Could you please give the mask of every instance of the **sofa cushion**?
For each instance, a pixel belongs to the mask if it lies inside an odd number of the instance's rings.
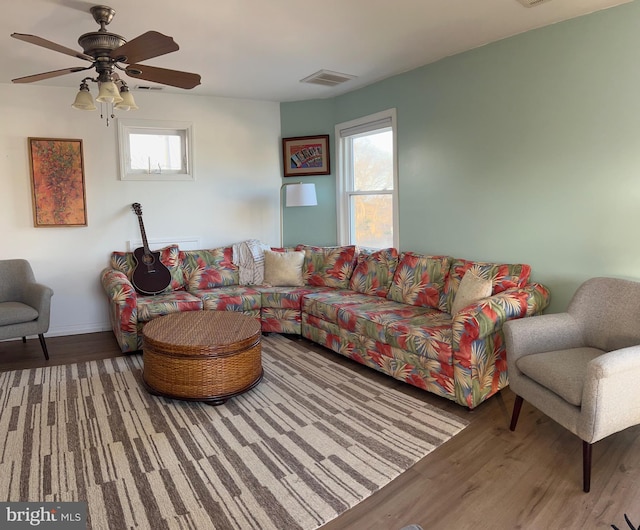
[[[452,321],[449,315],[436,309],[430,309],[425,312],[406,319],[399,320],[389,323],[386,327],[386,343],[398,348],[432,359],[437,360],[441,363],[451,365],[453,361],[452,344]]]
[[[305,251],[280,252],[264,251],[264,283],[271,286],[304,286],[304,282],[302,272],[302,268],[305,256]]]
[[[400,258],[387,298],[394,301],[415,306],[428,307],[442,310],[444,295],[444,288],[450,266],[450,258],[446,256],[431,256],[416,254],[412,252],[403,252]]]
[[[325,292],[318,292],[309,294],[304,297],[302,309],[304,313],[315,316],[329,322],[336,324],[338,323],[338,313],[341,308],[353,305],[372,304],[381,304],[387,301],[383,298],[365,294],[350,290],[332,290]]]
[[[181,255],[178,245],[170,245],[158,250],[152,250],[152,252],[160,252],[160,262],[165,265],[170,272],[171,276],[171,283],[164,292],[176,291],[185,289],[186,283]],[[128,279],[131,280],[136,264],[136,260],[132,252],[112,252],[110,262],[111,268],[118,270],[126,274]]]
[[[269,332],[301,334],[301,308],[304,297],[308,294],[318,291],[333,290],[328,288],[302,287],[282,287],[260,286],[256,288],[261,292],[261,324],[263,332]]]
[[[344,306],[338,310],[338,324],[340,328],[365,336],[371,339],[386,343],[387,337],[387,326],[394,322],[411,318],[429,312],[429,308],[407,305],[375,297],[371,302]]]
[[[239,269],[233,262],[233,247],[229,246],[206,250],[190,250],[181,252],[187,288],[191,292],[210,289],[217,287],[235,285],[239,285]]]
[[[350,288],[355,291],[366,294],[386,297],[397,267],[398,261],[398,251],[394,248],[381,249],[383,250],[373,251],[360,249],[356,262],[355,268],[352,274],[350,282]]]
[[[295,250],[303,250],[305,253],[305,259],[303,265],[303,276],[306,284],[313,286],[322,286],[346,289],[349,287],[349,283],[355,264],[355,259],[356,249],[355,245],[335,247],[318,247],[303,245],[298,245]]]
[[[243,312],[252,316],[259,316],[261,305],[261,293],[252,287],[235,285],[233,286],[219,287],[208,290],[199,290],[192,293],[202,300],[204,310],[231,311]]]
[[[511,288],[526,286],[529,281],[531,271],[531,267],[526,264],[504,264],[485,262],[479,262],[460,259],[454,259],[451,264],[451,269],[445,287],[445,295],[446,305],[440,309],[451,313],[451,308],[461,281],[468,270],[473,270],[475,275],[492,281],[492,296]]]
[[[264,286],[257,286],[256,289],[261,292],[261,307],[284,308],[295,309],[300,310],[302,305],[303,296],[309,293],[315,292],[318,288],[308,287],[286,287]]]
[[[147,322],[157,317],[179,312],[201,310],[203,309],[203,301],[191,294],[185,291],[177,291],[173,292],[168,292],[152,296],[137,296],[137,318],[138,322]]]
[[[460,283],[453,302],[450,314],[454,315],[464,308],[484,298],[491,296],[492,292],[492,283],[491,279],[477,276],[474,269],[468,269]]]

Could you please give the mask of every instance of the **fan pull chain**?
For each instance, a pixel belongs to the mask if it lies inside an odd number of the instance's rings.
[[[103,104],[104,103],[100,102],[100,117],[101,119],[105,119],[107,128],[110,124],[110,118],[115,120],[114,107],[112,103],[107,103],[106,105],[108,114],[107,114],[106,118],[103,111]]]

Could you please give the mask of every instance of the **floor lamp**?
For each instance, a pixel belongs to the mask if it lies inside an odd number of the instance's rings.
[[[280,189],[280,245],[283,246],[283,217],[284,207],[317,206],[316,188],[314,183],[307,183],[297,182],[295,183],[283,183]],[[286,192],[284,202],[283,201],[283,191],[286,187]]]

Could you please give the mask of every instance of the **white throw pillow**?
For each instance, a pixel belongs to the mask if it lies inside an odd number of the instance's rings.
[[[264,251],[264,283],[273,286],[304,286],[302,271],[302,267],[305,256],[305,251],[276,252],[272,251]]]
[[[459,311],[483,298],[491,296],[492,290],[492,281],[489,279],[485,279],[478,276],[470,269],[465,274],[460,283],[453,302],[451,311],[453,316],[459,312]]]

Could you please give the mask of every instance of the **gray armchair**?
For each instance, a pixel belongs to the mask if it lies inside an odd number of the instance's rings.
[[[38,335],[45,358],[49,359],[44,334],[49,330],[50,314],[50,303],[53,292],[49,287],[36,283],[31,266],[25,259],[12,259],[10,260],[0,260],[0,340],[22,337],[24,343],[28,335]]]
[[[504,328],[510,386],[516,395],[510,428],[515,430],[523,400],[528,402],[583,440],[583,488],[586,493],[590,489],[592,444],[610,435],[640,423],[640,283],[626,280],[609,278],[593,278],[582,284],[575,293],[565,313],[544,315],[506,322]]]

